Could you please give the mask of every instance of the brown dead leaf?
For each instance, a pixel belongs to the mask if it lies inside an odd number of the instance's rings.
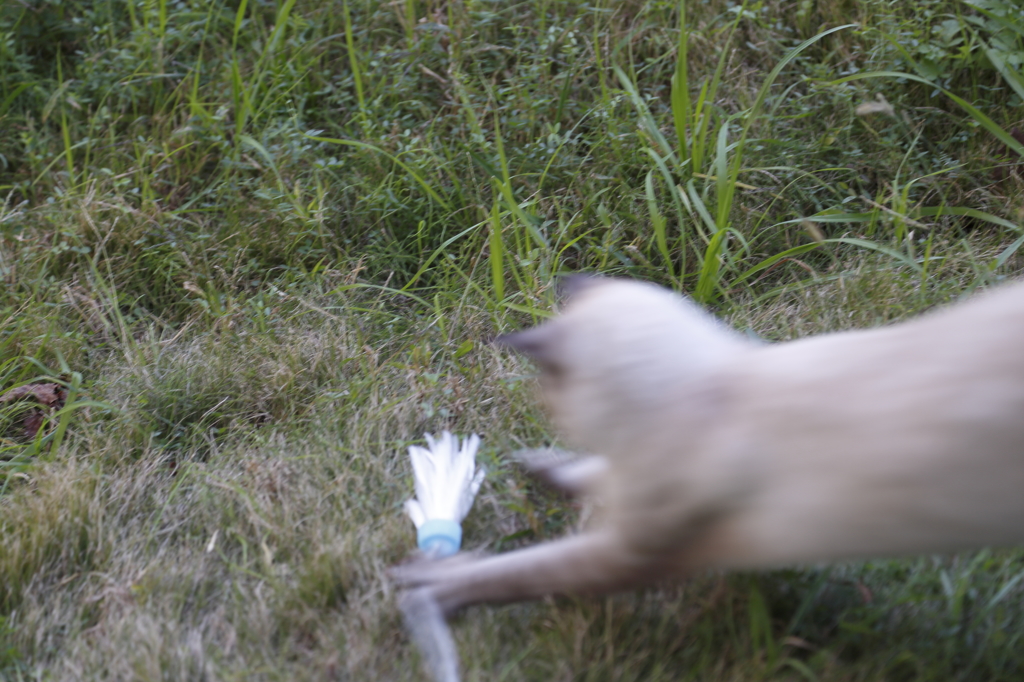
[[[794,636],[788,636],[783,639],[782,644],[785,646],[791,646],[810,651],[814,651],[818,648],[806,640],[802,638]]]
[[[0,396],[0,403],[26,399],[30,399],[45,407],[59,409],[63,406],[68,393],[64,387],[56,383],[42,383],[40,384],[29,384],[12,389]]]
[[[195,284],[195,282],[187,281],[183,283],[183,288],[191,293],[198,295],[202,298],[206,298],[206,292]]]
[[[15,429],[21,431],[24,438],[30,441],[36,437],[45,420],[46,414],[59,410],[64,406],[67,398],[67,389],[59,383],[39,383],[19,386],[0,395],[0,404],[22,401],[34,403],[39,406],[28,410],[20,417],[20,424],[15,423]]]
[[[893,106],[882,96],[878,95],[876,101],[869,101],[862,103],[855,108],[855,115],[863,117],[878,114],[883,114],[891,117],[895,117],[896,113]]]
[[[858,581],[855,584],[865,604],[870,604],[873,600],[873,594],[871,590],[865,585]]]
[[[43,424],[44,420],[44,414],[42,410],[34,408],[25,415],[22,421],[23,435],[26,440],[31,440],[35,438]]]

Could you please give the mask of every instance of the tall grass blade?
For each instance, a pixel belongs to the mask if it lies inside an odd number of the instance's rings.
[[[447,239],[436,249],[431,254],[421,265],[417,271],[403,287],[400,291],[407,296],[408,292],[429,268],[433,261],[446,252],[449,246],[465,236],[475,231],[485,223],[478,223],[458,233]]]
[[[1024,236],[1021,236],[1002,251],[993,261],[991,267],[993,271],[1003,266],[1024,244]]]
[[[922,207],[910,211],[910,217],[914,219],[924,217],[935,217],[947,215],[964,216],[970,217],[1003,227],[1015,232],[1024,232],[1024,226],[980,210],[967,207],[942,207]]]
[[[653,149],[646,149],[648,154],[657,166],[666,185],[666,188],[674,206],[678,223],[680,251],[681,270],[679,275],[680,279],[686,274],[686,247],[688,234],[686,229],[687,223],[687,218],[681,196],[675,184],[671,173],[665,161]],[[670,271],[670,275],[674,278],[674,272]],[[668,250],[666,233],[666,251]]]
[[[819,33],[803,42],[784,56],[769,73],[758,92],[753,104],[745,116],[745,122],[738,142],[734,151],[733,161],[729,173],[729,180],[725,187],[726,197],[719,197],[719,206],[725,210],[731,210],[738,177],[741,170],[745,146],[751,128],[759,116],[771,88],[775,81],[785,68],[805,50],[824,38],[837,32],[856,27],[858,24],[846,24]]]
[[[767,258],[730,280],[730,286],[736,286],[745,282],[754,275],[770,268],[779,262],[816,249],[820,247],[824,242],[815,242],[797,246],[776,254]]]
[[[918,273],[921,272],[922,266],[913,258],[907,254],[887,246],[868,240],[846,237],[827,239],[822,243],[841,243],[876,251],[889,256]]]
[[[679,161],[672,147],[662,133],[649,108],[626,73],[616,65],[613,69],[623,88],[627,93],[640,117],[641,128],[654,143],[662,157],[669,159],[674,166],[679,166]]]
[[[277,49],[288,23],[291,12],[294,7],[296,0],[286,0],[277,13],[273,30],[265,48],[262,52],[254,70],[255,76],[249,97],[251,102],[258,102],[264,80],[269,70],[269,63],[276,55]]]
[[[666,236],[666,220],[658,208],[653,179],[653,171],[649,171],[646,176],[645,189],[650,217],[655,236],[656,245],[665,263],[671,278],[675,279],[673,262],[668,247]],[[672,190],[671,184],[668,191]]]
[[[360,66],[354,43],[354,28],[351,18],[348,0],[343,0],[342,6],[345,30],[345,42],[349,57],[350,67],[352,71],[360,114],[365,118],[367,114],[364,91]]]
[[[424,190],[431,198],[447,211],[452,211],[450,204],[446,201],[413,169],[395,156],[375,146],[360,141],[323,137],[306,133],[306,137],[316,141],[354,147],[367,150],[386,157],[407,172]]]
[[[1016,93],[1019,98],[1024,100],[1024,78],[1006,62],[1002,51],[993,49],[987,41],[982,41],[983,48],[986,55],[990,61],[1003,78]]]
[[[695,300],[703,304],[707,304],[713,301],[716,296],[719,283],[722,259],[722,252],[729,232],[725,227],[715,233],[707,247],[703,256],[703,261],[699,277],[693,296]]]
[[[693,111],[694,120],[692,124],[695,130],[691,140],[691,168],[693,173],[699,172],[703,170],[704,159],[707,148],[708,134],[711,129],[712,111],[713,104],[716,100],[730,52],[728,49],[723,49],[720,54],[712,77],[710,82],[705,81],[701,89],[696,106]],[[746,5],[744,1],[723,42],[724,45],[731,45],[733,36],[743,16]]]
[[[686,163],[691,159],[689,145],[687,141],[690,124],[694,117],[690,101],[688,75],[688,29],[686,23],[686,7],[685,0],[680,0],[679,5],[679,38],[677,48],[676,68],[671,83],[671,106],[677,141],[677,153],[683,181],[687,180],[693,171],[693,166]]]
[[[77,409],[76,402],[82,381],[81,373],[76,372],[71,373],[71,380],[67,387],[67,395],[65,404],[57,413],[58,423],[53,435],[49,456],[51,460],[55,458],[66,433],[72,412]]]
[[[15,86],[11,92],[0,103],[0,117],[3,117],[10,109],[16,99],[24,92],[36,83],[31,82],[23,82]]]
[[[709,100],[710,90],[716,87],[717,83],[713,77],[711,82],[706,81],[702,84],[693,113],[693,134],[691,138],[691,147],[689,151],[691,174],[703,170],[707,133],[712,115],[710,103],[713,99],[713,95]],[[724,53],[720,58],[720,64],[724,65]],[[720,78],[720,74],[716,71],[715,76]]]
[[[71,141],[65,103],[65,96],[61,94],[60,106],[61,122],[61,133],[64,149],[64,157],[68,176],[69,190],[75,183],[73,148]],[[63,77],[62,68],[63,58],[59,55],[56,60],[58,80],[58,92],[62,92],[70,83],[65,83]]]
[[[754,648],[753,655],[764,652],[766,665],[769,669],[773,668],[778,658],[778,647],[772,632],[770,615],[768,609],[767,603],[756,585],[751,585],[748,600],[748,611],[750,622],[751,643]]]
[[[717,229],[723,229],[729,227],[729,219],[731,212],[734,193],[735,179],[729,176],[728,143],[729,121],[725,121],[719,128],[716,145],[715,167],[717,212],[715,222]],[[736,159],[739,160],[740,150],[736,149]]]
[[[235,121],[235,132],[236,136],[241,134],[245,127],[251,106],[241,74],[240,60],[238,50],[238,39],[245,16],[248,0],[241,0],[236,11],[232,35],[231,79]]]
[[[495,303],[501,303],[504,299],[505,276],[504,267],[504,244],[502,236],[502,227],[498,207],[497,197],[495,199],[491,208],[490,219],[489,250],[488,257],[491,271],[492,287]]]
[[[993,12],[975,0],[963,0],[973,10],[985,16],[989,19],[997,23],[1004,28],[1014,32],[1024,38],[1024,15],[1018,14],[1016,22]]]
[[[689,180],[686,185],[686,195],[690,200],[690,204],[708,229],[710,231],[706,234],[700,229],[701,237],[707,243],[711,242],[708,235],[714,235],[718,228],[715,221],[708,210],[705,203],[696,190],[693,180]]]

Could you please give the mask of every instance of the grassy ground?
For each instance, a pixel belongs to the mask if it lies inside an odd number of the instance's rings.
[[[582,269],[654,280],[694,295],[736,325],[771,340],[895,321],[1020,272],[1024,186],[1019,169],[1024,28],[1011,2],[825,0],[688,3],[680,32],[680,5],[669,2],[338,0],[26,0],[0,9],[0,392],[40,377],[64,383],[70,395],[34,439],[25,439],[24,405],[3,403],[0,449],[0,679],[422,679],[383,572],[415,544],[400,504],[412,493],[405,448],[428,430],[478,431],[489,476],[466,526],[466,545],[498,552],[561,534],[578,522],[578,508],[529,481],[507,458],[510,451],[556,438],[533,397],[529,367],[486,344],[494,334],[533,323],[552,311],[554,273]],[[454,625],[468,680],[1007,680],[1024,678],[1024,554],[995,549],[975,554],[709,577],[638,594],[471,610]]]

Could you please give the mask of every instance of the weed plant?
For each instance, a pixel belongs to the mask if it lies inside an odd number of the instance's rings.
[[[32,439],[18,429],[25,405],[0,404],[0,680],[129,679],[421,679],[417,656],[403,633],[384,569],[409,554],[415,536],[400,507],[413,490],[404,449],[428,431],[480,432],[488,478],[465,528],[468,547],[499,552],[569,532],[587,513],[524,477],[507,455],[557,439],[534,396],[531,367],[487,344],[495,334],[537,322],[553,311],[556,273],[585,270],[652,280],[694,296],[740,329],[772,341],[898,321],[1021,271],[1024,21],[1011,0],[668,2],[432,0],[26,0],[0,6],[0,392],[39,380],[65,383],[69,397]],[[1016,680],[1024,677],[1024,554],[1003,550],[691,579],[642,593],[472,610],[454,624],[467,680]]]

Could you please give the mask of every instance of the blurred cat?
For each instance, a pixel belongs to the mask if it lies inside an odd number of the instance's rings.
[[[759,344],[729,329],[687,299],[650,284],[589,277],[577,281],[565,311],[550,322],[499,340],[535,360],[541,369],[541,385],[554,422],[574,447],[597,454],[593,458],[533,457],[529,464],[565,489],[600,497],[605,512],[599,526],[563,539],[489,557],[460,555],[445,561],[412,563],[393,568],[393,576],[408,589],[402,601],[408,619],[443,629],[443,616],[469,604],[534,599],[551,594],[611,592],[710,568],[767,568],[821,561],[955,551],[1024,541],[1024,284],[1010,285],[904,323],[877,329],[820,335],[780,344]]]

